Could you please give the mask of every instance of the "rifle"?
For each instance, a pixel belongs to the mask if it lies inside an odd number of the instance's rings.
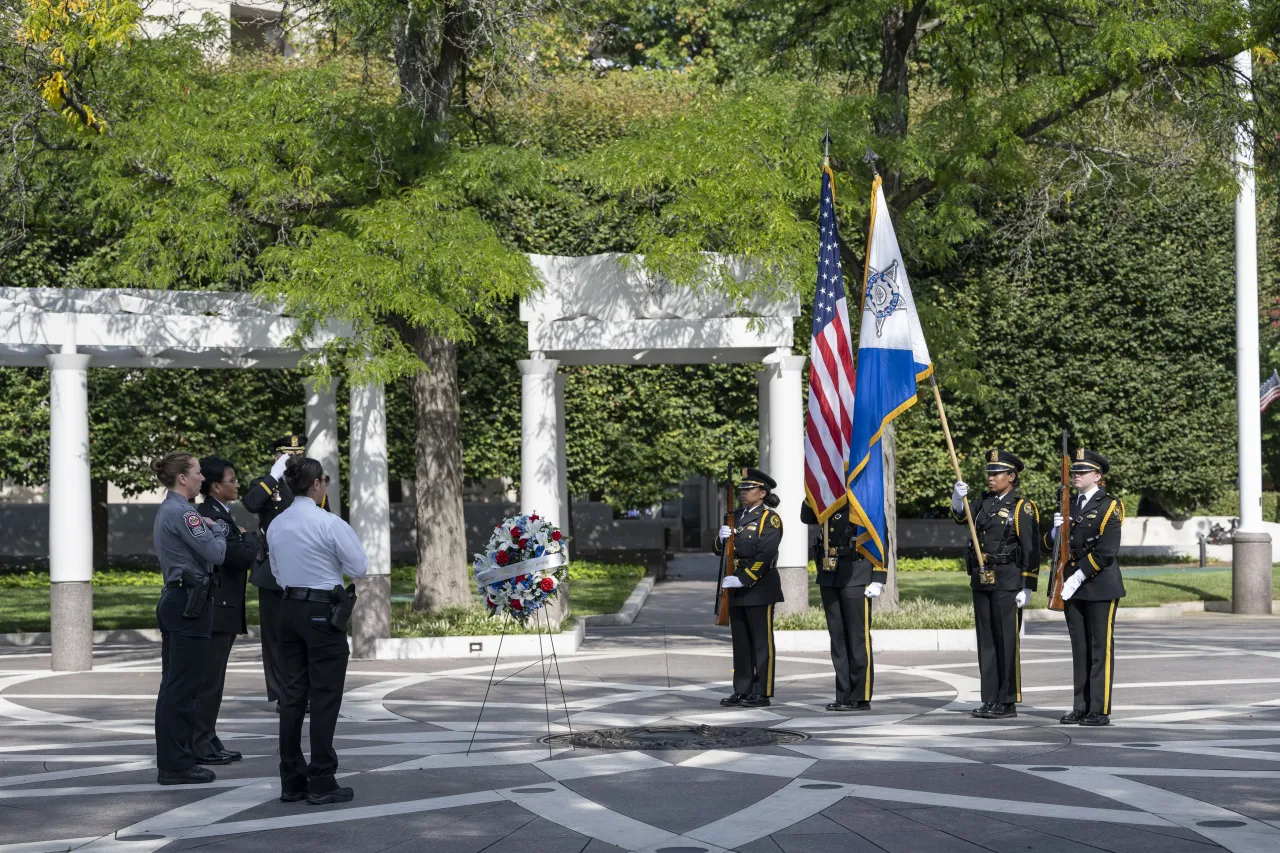
[[[716,626],[729,625],[729,591],[720,587],[723,579],[734,574],[734,538],[732,534],[724,543],[718,575],[714,613]],[[726,501],[727,513],[725,525],[734,528],[734,511],[735,493],[733,479],[733,469],[730,465],[726,488]]]
[[[1061,480],[1059,498],[1059,511],[1063,519],[1063,524],[1059,530],[1050,580],[1048,609],[1062,612],[1066,606],[1061,594],[1069,561],[1070,518],[1071,498],[1069,485],[1070,473],[1070,464],[1068,444],[1069,433],[1065,429],[1062,434],[1062,451]]]

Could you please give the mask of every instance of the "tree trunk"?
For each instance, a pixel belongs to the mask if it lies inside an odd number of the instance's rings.
[[[104,478],[92,478],[90,483],[91,497],[91,525],[93,545],[92,556],[92,566],[94,571],[102,571],[108,567],[108,541],[109,533],[108,510],[108,481]]]
[[[444,11],[443,25],[438,32],[433,29],[434,21],[413,9],[396,18],[394,35],[395,55],[400,82],[402,101],[417,111],[423,120],[436,126],[435,141],[443,144],[448,138],[444,125],[449,116],[453,91],[466,58],[467,45],[474,27],[473,12],[459,12],[452,3]]]
[[[877,90],[881,103],[875,114],[874,122],[876,137],[896,143],[907,136],[910,100],[909,83],[909,60],[914,48],[918,24],[927,4],[925,0],[919,0],[910,10],[900,7],[891,8],[882,19],[881,72]],[[887,198],[891,200],[898,194],[901,183],[900,163],[889,161],[882,177],[883,188]],[[892,149],[883,153],[893,158],[895,153]]]
[[[884,554],[887,577],[884,589],[877,604],[880,611],[891,612],[897,610],[899,601],[896,571],[897,525],[896,498],[896,457],[895,424],[891,423],[885,427],[881,440],[883,459],[883,477],[885,496],[885,527]]]
[[[455,344],[419,328],[405,331],[406,339],[427,367],[410,379],[415,415],[415,481],[417,573],[414,606],[415,610],[435,610],[449,606],[468,606],[470,599],[462,494],[463,477],[458,380]]]

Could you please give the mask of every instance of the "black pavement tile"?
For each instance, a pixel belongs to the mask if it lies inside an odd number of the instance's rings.
[[[830,834],[796,835],[774,835],[774,839],[783,853],[882,853],[885,849],[858,835],[851,833],[840,835]]]
[[[1061,838],[1067,839],[1112,853],[1202,853],[1206,850],[1215,850],[1219,847],[1193,831],[1175,826],[1161,827],[1144,826],[1140,827],[1121,824],[1010,815],[1003,819]]]
[[[1030,827],[1010,823],[995,816],[955,809],[927,807],[899,812],[904,816],[924,825],[947,833],[999,853],[1025,853],[1028,849],[1040,853],[1096,853],[1094,848],[1078,842],[1040,832]]]
[[[849,832],[847,828],[827,817],[818,814],[800,821],[775,834],[775,838],[787,835],[811,835],[832,833],[837,834],[845,834]]]

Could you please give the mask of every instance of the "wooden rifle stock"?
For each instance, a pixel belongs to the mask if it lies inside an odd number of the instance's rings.
[[[1070,463],[1068,445],[1068,433],[1064,430],[1062,441],[1062,457],[1059,511],[1064,521],[1059,531],[1054,554],[1052,573],[1050,579],[1048,609],[1063,612],[1065,604],[1062,594],[1066,572],[1069,562],[1070,518],[1071,503],[1070,484]]]
[[[734,574],[734,542],[735,536],[731,533],[730,537],[724,542],[719,573],[719,581]],[[720,626],[729,625],[729,590],[720,588],[718,582],[717,595],[715,606],[715,624]],[[735,524],[734,513],[735,493],[731,470],[726,490],[726,501],[727,513],[725,523],[732,530]]]

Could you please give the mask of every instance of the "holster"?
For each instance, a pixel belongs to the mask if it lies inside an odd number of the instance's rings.
[[[333,600],[330,607],[329,624],[336,630],[342,633],[346,632],[357,598],[354,584],[349,584],[345,588],[336,584],[333,589]]]
[[[182,574],[183,585],[187,592],[186,603],[183,613],[183,618],[197,618],[203,614],[207,608],[211,595],[213,580],[213,573],[206,573],[201,576],[185,571]]]

